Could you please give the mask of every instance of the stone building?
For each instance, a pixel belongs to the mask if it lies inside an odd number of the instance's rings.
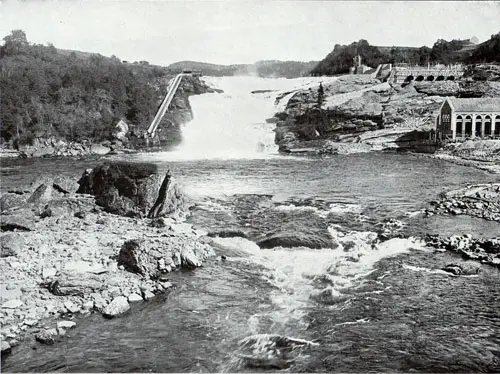
[[[441,107],[437,118],[436,129],[437,138],[443,140],[451,140],[471,138],[500,138],[500,98],[463,98],[447,97]]]

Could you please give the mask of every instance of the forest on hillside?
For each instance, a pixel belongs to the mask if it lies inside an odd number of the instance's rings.
[[[107,57],[97,54],[78,53],[56,49],[53,45],[44,46],[29,43],[23,30],[15,30],[4,38],[4,44],[0,49],[0,84],[1,90],[0,123],[2,142],[29,144],[37,137],[48,137],[53,136],[71,141],[79,141],[86,140],[96,142],[109,138],[116,123],[122,118],[132,125],[146,124],[154,116],[158,103],[158,91],[164,92],[168,81],[168,71],[164,68],[149,65],[145,62],[133,64],[124,63],[116,57]]]
[[[424,46],[419,48],[399,47],[381,47],[373,46],[363,39],[346,46],[337,44],[331,52],[311,70],[311,75],[328,75],[347,74],[353,63],[353,59],[358,53],[362,58],[363,64],[373,67],[383,63],[405,63],[419,65],[435,64],[436,63],[443,64],[464,63],[469,64],[489,62],[491,63],[500,62],[500,33],[494,35],[487,41],[476,46],[468,40],[454,40],[448,41],[441,39],[437,40],[431,48]]]

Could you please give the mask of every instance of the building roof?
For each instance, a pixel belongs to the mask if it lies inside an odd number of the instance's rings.
[[[450,97],[447,99],[453,109],[458,112],[500,112],[500,97],[490,98],[462,98]]]

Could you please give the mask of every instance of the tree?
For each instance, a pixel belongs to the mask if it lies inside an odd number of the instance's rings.
[[[321,82],[320,83],[318,90],[317,106],[320,110],[324,102],[324,89]]]

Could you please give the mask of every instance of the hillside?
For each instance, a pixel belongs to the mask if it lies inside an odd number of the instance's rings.
[[[2,144],[7,144],[11,147],[36,143],[36,139],[60,139],[66,142],[83,142],[96,143],[105,140],[113,140],[113,132],[118,121],[123,119],[128,125],[131,134],[141,134],[148,126],[166,92],[168,83],[173,75],[168,69],[143,62],[137,63],[124,63],[116,57],[105,57],[99,54],[63,50],[59,50],[51,45],[47,46],[30,44],[22,30],[16,30],[4,38],[5,43],[0,50],[0,85],[2,89],[2,99],[0,105],[0,120]],[[173,128],[175,136],[171,137],[173,141],[180,141],[178,128],[180,123],[190,119],[190,110],[187,95],[205,92],[205,88],[198,79],[185,79],[172,104],[172,111],[165,120],[164,128],[168,127],[167,133]]]
[[[317,61],[304,62],[296,61],[265,60],[250,64],[221,65],[192,61],[182,61],[174,63],[168,66],[168,70],[174,73],[179,73],[185,70],[200,71],[203,75],[214,76],[255,75],[268,78],[277,78],[281,77],[288,78],[295,78],[308,75],[311,70],[317,63]]]
[[[353,63],[353,59],[358,53],[361,57],[364,64],[374,68],[382,63],[406,63],[414,65],[438,64],[469,63],[500,62],[500,33],[493,36],[488,40],[480,44],[475,44],[468,39],[447,41],[442,39],[437,40],[431,48],[424,46],[420,47],[382,46],[373,46],[363,39],[348,45],[336,45],[332,51],[311,70],[311,74],[316,76],[347,74]]]

